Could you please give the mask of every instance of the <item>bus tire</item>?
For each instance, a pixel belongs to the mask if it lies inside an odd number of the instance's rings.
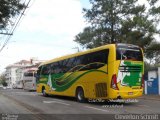
[[[45,97],[49,96],[48,95],[46,92],[45,87],[42,87],[42,95]]]
[[[79,86],[76,90],[76,98],[78,102],[83,103],[86,101],[84,94],[84,92],[82,88],[80,87]]]

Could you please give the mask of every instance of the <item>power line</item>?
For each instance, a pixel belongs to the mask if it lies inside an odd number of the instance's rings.
[[[4,32],[0,33],[0,34],[7,35],[14,35],[10,33],[2,33]]]
[[[31,1],[32,0],[29,0],[28,3],[27,3],[25,8],[21,14],[18,20],[16,18],[15,23],[15,24],[11,30],[10,31],[7,38],[6,39],[3,45],[0,50],[0,52],[3,50],[8,43],[11,38],[11,34],[12,36],[14,32],[20,21],[26,10],[28,6]],[[26,0],[24,2],[25,5]],[[17,16],[17,18],[18,18],[18,17]]]

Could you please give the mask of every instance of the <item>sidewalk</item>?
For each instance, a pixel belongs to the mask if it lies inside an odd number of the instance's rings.
[[[152,100],[156,100],[160,101],[160,95],[144,95],[138,98],[142,99],[146,99],[147,101],[147,99]]]

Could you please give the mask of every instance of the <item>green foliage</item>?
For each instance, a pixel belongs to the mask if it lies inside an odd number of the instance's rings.
[[[6,81],[5,82],[3,79],[2,84],[5,88],[8,84],[7,85]]]
[[[20,14],[20,13],[26,6],[20,2],[22,0],[0,0],[0,30],[1,30],[5,29],[8,24],[12,24],[11,20],[9,19],[11,19],[17,15]]]
[[[154,42],[146,49],[146,53],[145,51],[146,55],[145,53],[146,57],[150,60],[150,63],[153,63],[157,65],[160,64],[160,43]]]
[[[7,86],[7,84],[6,79],[4,75],[1,75],[0,78],[0,84],[4,85],[2,86]]]
[[[144,69],[145,67],[144,72],[146,74],[148,74],[148,70],[149,71],[154,67],[146,61],[144,61]]]
[[[157,24],[159,24],[160,20],[160,6],[156,3],[160,0],[147,0],[148,2],[149,7],[146,7],[147,3],[143,5],[138,4],[138,0],[90,0],[91,5],[92,5],[91,9],[83,9],[84,16],[86,20],[89,24],[88,27],[84,28],[84,30],[77,35],[76,36],[74,41],[77,42],[84,47],[88,48],[92,48],[100,46],[109,43],[119,43],[119,42],[135,44],[140,46],[144,49],[146,57],[147,57],[151,56],[149,50],[155,43],[155,40],[154,35],[156,34],[160,34],[160,30],[157,28]],[[158,54],[158,50],[160,53],[160,47],[155,50],[154,49],[155,54]]]

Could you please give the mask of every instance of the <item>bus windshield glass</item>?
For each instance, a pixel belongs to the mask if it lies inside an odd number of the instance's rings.
[[[117,60],[130,60],[139,61],[143,61],[143,57],[141,49],[137,46],[131,45],[117,45],[116,56]]]
[[[33,75],[33,73],[28,72],[23,74],[25,75],[23,76],[28,77],[32,77]]]

